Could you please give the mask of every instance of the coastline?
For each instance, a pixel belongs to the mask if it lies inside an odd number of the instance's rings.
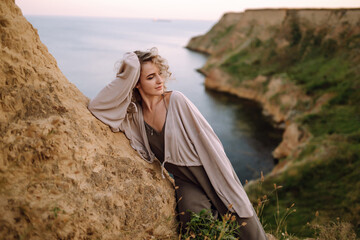
[[[271,118],[273,127],[285,130],[284,131],[281,143],[276,148],[272,153],[275,160],[278,161],[278,159],[287,157],[291,155],[294,157],[298,155],[302,147],[310,136],[310,133],[305,129],[292,120],[291,112],[284,112],[281,108],[281,106],[271,101],[271,97],[275,94],[279,93],[284,88],[292,88],[293,90],[289,95],[283,97],[285,98],[290,98],[290,95],[297,95],[307,101],[310,100],[295,86],[289,83],[285,84],[278,78],[270,80],[269,84],[270,88],[265,91],[262,85],[265,81],[268,81],[266,77],[260,76],[250,81],[239,86],[235,87],[229,83],[231,78],[228,74],[218,69],[213,69],[209,72],[204,71],[203,69],[199,69],[199,72],[205,76],[205,80],[204,84],[206,88],[216,91],[230,94],[241,98],[257,102],[263,107],[262,114],[265,116]],[[284,163],[275,166],[273,171],[276,172],[280,170]],[[298,100],[292,103],[292,105],[296,104]]]
[[[226,14],[204,35],[195,37],[189,41],[187,48],[193,51],[207,52],[208,56],[207,62],[199,71],[206,76],[204,87],[258,102],[263,106],[263,114],[272,117],[274,125],[284,129],[282,143],[273,151],[273,156],[280,160],[274,169],[263,178],[251,181],[244,186],[254,206],[258,204],[259,196],[268,196],[268,203],[263,216],[270,225],[275,223],[273,217],[274,212],[286,212],[289,207],[297,204],[296,214],[289,218],[287,224],[288,232],[298,237],[311,237],[315,234],[309,226],[333,221],[338,216],[355,226],[355,231],[360,235],[359,204],[360,192],[350,187],[360,183],[360,152],[360,126],[359,115],[360,109],[358,104],[360,95],[358,84],[360,58],[356,53],[359,48],[360,34],[358,26],[360,22],[360,9],[262,9]],[[274,186],[281,186],[281,190],[275,198],[270,199],[269,193],[274,191]]]

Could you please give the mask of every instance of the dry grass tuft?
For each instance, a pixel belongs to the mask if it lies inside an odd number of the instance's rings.
[[[337,220],[324,225],[317,225],[319,224],[312,225],[317,234],[317,240],[356,240],[356,234],[351,224],[347,222],[344,222],[340,221],[340,218],[335,219]]]

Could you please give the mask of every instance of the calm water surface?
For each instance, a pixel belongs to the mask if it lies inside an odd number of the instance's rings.
[[[206,33],[215,22],[207,21],[174,20],[168,22],[154,21],[146,19],[120,19],[98,18],[62,17],[27,16],[28,20],[37,28],[42,41],[57,60],[59,66],[66,77],[80,89],[87,97],[92,98],[108,83],[115,77],[115,64],[125,52],[137,50],[145,50],[155,46],[159,49],[159,53],[168,60],[172,72],[175,79],[168,82],[168,90],[180,90],[196,105],[218,135],[224,146],[226,152],[241,180],[252,179],[259,176],[260,171],[268,172],[275,166],[270,153],[278,144],[281,139],[281,132],[272,128],[268,121],[261,114],[261,108],[254,102],[239,99],[228,95],[205,90],[203,83],[204,77],[194,70],[204,65],[206,57],[200,54],[192,52],[184,48],[191,37]]]

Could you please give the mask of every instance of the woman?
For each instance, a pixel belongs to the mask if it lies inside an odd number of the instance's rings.
[[[125,54],[115,80],[105,87],[90,103],[88,108],[98,119],[111,127],[113,132],[124,131],[132,147],[147,161],[151,163],[157,158],[161,162],[162,172],[164,168],[173,174],[176,186],[176,196],[178,200],[178,208],[180,221],[184,229],[190,218],[190,211],[199,213],[204,208],[212,211],[214,216],[223,215],[229,210],[234,213],[240,225],[246,221],[246,225],[240,228],[240,239],[266,239],[265,233],[243,188],[233,169],[220,141],[210,126],[195,106],[181,93],[177,91],[165,91],[165,80],[171,76],[165,60],[158,55],[156,47],[146,52],[136,51]]]

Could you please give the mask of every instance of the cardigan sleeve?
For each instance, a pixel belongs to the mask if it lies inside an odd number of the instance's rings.
[[[187,134],[196,150],[201,163],[203,166],[208,176],[210,181],[221,200],[228,206],[233,206],[228,210],[234,211],[241,217],[249,217],[253,216],[253,208],[244,189],[241,184],[228,158],[227,157],[222,144],[212,128],[193,103],[182,94],[180,92],[177,102],[177,108]]]
[[[125,118],[128,110],[129,105],[131,104],[132,92],[133,88],[135,87],[140,75],[140,64],[137,56],[134,52],[129,52],[124,55],[119,71],[115,79],[99,92],[95,98],[90,101],[88,108],[92,114],[104,123],[110,126],[110,127],[113,132],[117,132],[122,129],[121,125]],[[134,103],[130,106],[134,108],[136,112],[136,105]]]

